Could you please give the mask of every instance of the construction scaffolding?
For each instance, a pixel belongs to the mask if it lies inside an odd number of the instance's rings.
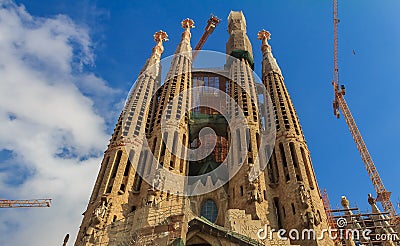
[[[341,242],[343,246],[356,245],[367,245],[371,246],[380,245],[400,245],[400,238],[398,232],[395,231],[395,225],[390,224],[389,212],[377,212],[371,211],[361,212],[358,207],[354,207],[344,206],[344,208],[327,210],[327,213],[331,215],[338,233]]]
[[[327,217],[329,227],[333,229],[337,229],[337,223],[332,212],[332,211],[329,199],[328,194],[326,189],[324,189],[322,196],[323,202]],[[340,242],[339,236],[338,238],[336,232],[333,236],[335,237],[334,242],[336,243]]]

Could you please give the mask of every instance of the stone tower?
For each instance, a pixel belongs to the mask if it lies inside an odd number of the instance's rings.
[[[318,237],[321,233],[323,229],[328,229],[328,225],[323,202],[312,165],[309,151],[295,110],[284,82],[281,70],[272,54],[271,47],[268,43],[270,36],[269,32],[263,30],[258,33],[258,38],[262,40],[262,46],[261,48],[263,56],[262,65],[262,80],[272,100],[275,118],[275,123],[277,132],[275,146],[265,172],[268,176],[267,183],[269,188],[268,192],[271,203],[271,224],[276,228],[282,228],[288,231],[292,229],[296,229],[300,232],[304,229],[313,229]],[[300,241],[292,240],[292,243],[296,243],[302,245],[335,245],[326,234],[323,240],[302,240]]]
[[[256,86],[252,68],[254,67],[252,47],[246,32],[246,21],[242,12],[231,12],[228,18],[228,31],[230,36],[226,46],[226,53],[236,58],[228,67],[230,76],[234,80],[229,83],[229,96],[235,100],[237,107],[241,108],[244,116],[242,119],[236,117],[238,113],[237,109],[231,110],[236,114],[231,120],[232,125],[230,135],[231,137],[230,142],[234,145],[234,149],[238,152],[245,151],[243,157],[239,154],[232,164],[241,166],[236,175],[231,178],[229,182],[230,208],[242,209],[246,211],[246,214],[251,214],[253,219],[261,220],[263,224],[267,223],[267,211],[268,203],[266,199],[266,186],[264,173],[262,173],[254,180],[247,179],[251,174],[251,168],[258,165],[258,152],[260,148],[260,120],[259,113],[256,106],[257,102]]]
[[[83,214],[84,216],[77,238],[75,245],[96,245],[100,236],[104,240],[108,240],[108,234],[100,230],[121,219],[141,205],[139,200],[132,203],[128,202],[132,193],[138,192],[141,182],[141,177],[135,173],[138,168],[137,163],[144,158],[141,149],[142,141],[145,131],[147,122],[151,117],[150,110],[153,106],[149,102],[150,97],[160,83],[159,79],[160,69],[159,62],[164,49],[162,44],[167,38],[167,33],[160,31],[153,34],[156,44],[149,59],[146,62],[136,82],[136,85],[131,92],[124,108],[120,116],[109,145],[104,155],[96,182],[86,210]]]
[[[195,23],[189,19],[182,20],[183,31],[180,42],[171,60],[163,84],[161,68],[166,68],[160,59],[164,49],[161,43],[167,39],[166,32],[160,31],[153,35],[156,43],[129,96],[104,156],[98,176],[75,243],[76,246],[107,245],[288,245],[292,243],[302,245],[331,245],[329,240],[292,241],[279,239],[276,232],[265,238],[260,238],[259,231],[267,226],[274,229],[314,229],[317,234],[327,227],[326,217],[303,134],[298,119],[283,82],[283,77],[267,42],[270,33],[263,31],[258,34],[263,41],[262,83],[256,82],[252,47],[246,32],[246,21],[242,12],[231,11],[228,18],[228,28],[229,38],[226,44],[226,61],[223,67],[207,70],[194,68],[191,44],[191,30]],[[260,87],[271,95],[272,102],[270,118],[263,118],[259,104]],[[277,134],[270,143],[263,142],[264,128],[276,128]]]

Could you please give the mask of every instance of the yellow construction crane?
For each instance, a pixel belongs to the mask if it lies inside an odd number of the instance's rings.
[[[333,11],[334,19],[333,17],[334,29],[334,62],[333,79],[332,83],[334,90],[334,97],[333,106],[335,117],[340,118],[340,111],[341,111],[359,151],[363,162],[377,194],[377,200],[381,203],[383,208],[389,215],[396,224],[399,220],[399,217],[397,216],[395,208],[390,200],[391,192],[386,190],[372,159],[370,154],[363,139],[354,119],[344,98],[346,91],[344,85],[340,85],[339,82],[338,55],[338,25],[339,21],[338,16],[338,5],[337,0],[333,0]]]
[[[0,199],[0,208],[17,208],[36,207],[50,207],[51,203],[51,199],[41,199],[21,200],[10,200]]]

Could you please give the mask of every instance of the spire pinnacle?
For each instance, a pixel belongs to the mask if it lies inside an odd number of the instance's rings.
[[[264,30],[259,31],[258,34],[258,39],[263,41],[262,42],[261,48],[263,56],[263,63],[262,61],[263,67],[263,73],[267,73],[273,71],[278,73],[281,74],[281,71],[277,63],[275,58],[273,56],[271,46],[267,43],[270,38],[271,34],[267,31],[263,29]]]
[[[184,19],[181,23],[183,29],[184,27],[184,32],[182,34],[182,39],[185,39],[190,40],[191,35],[190,30],[190,29],[195,27],[194,25],[194,21],[191,19],[188,18]]]
[[[258,34],[258,39],[261,40],[262,40],[262,44],[261,49],[263,53],[268,51],[271,52],[271,48],[269,44],[268,45],[268,40],[270,40],[270,38],[271,34],[267,31],[263,29],[264,30],[259,31]]]
[[[155,39],[156,44],[153,48],[153,54],[158,54],[160,57],[164,50],[163,43],[161,42],[166,41],[168,41],[168,37],[167,33],[161,30],[157,32],[153,35],[154,41]]]
[[[159,66],[153,66],[161,61],[160,60],[162,54],[164,50],[163,43],[161,42],[166,41],[168,41],[168,37],[167,33],[161,30],[152,35],[156,43],[152,50],[152,53],[149,59],[148,58],[140,73],[142,73],[147,70],[147,73],[150,74],[154,73],[155,74],[159,72],[158,67]]]
[[[194,21],[191,19],[187,18],[185,19],[181,22],[182,26],[182,28],[187,29],[193,28],[195,27],[194,25]]]
[[[179,53],[190,52],[191,54],[192,49],[190,45],[191,34],[190,31],[191,28],[194,28],[194,22],[192,19],[186,18],[181,23],[181,25],[184,30],[182,34],[182,38],[175,52],[175,54],[181,54]]]

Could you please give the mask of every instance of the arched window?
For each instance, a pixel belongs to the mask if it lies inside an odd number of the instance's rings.
[[[122,152],[120,149],[117,153],[113,168],[112,175],[111,173],[111,178],[115,178],[120,162],[122,154]]]
[[[165,154],[167,141],[168,139],[168,132],[165,132],[164,136],[163,137],[163,141],[161,145],[162,145],[161,150],[160,157],[164,156]]]
[[[128,176],[131,166],[131,163],[134,157],[135,153],[135,151],[134,150],[130,150],[128,159],[126,165],[124,172],[124,176]]]
[[[288,172],[288,167],[287,163],[286,156],[283,144],[281,142],[279,145],[280,153],[283,165],[285,178],[285,179],[287,183],[290,179],[289,170]]]
[[[295,171],[297,181],[302,181],[302,177],[299,168],[298,159],[297,154],[295,148],[295,146],[293,142],[291,142],[289,143],[290,151],[291,155],[293,164]]]
[[[107,157],[102,166],[101,165],[101,170],[99,176],[99,180],[97,184],[96,191],[93,193],[95,194],[92,198],[92,199],[96,199],[99,194],[100,189],[103,181],[105,172],[107,168],[109,162],[110,156],[107,156]]]
[[[213,200],[209,199],[202,204],[200,215],[205,218],[211,222],[215,223],[218,213],[218,209],[216,204]]]
[[[183,173],[185,169],[184,168],[185,160],[184,162],[185,157],[184,152],[185,152],[186,140],[186,136],[184,133],[182,143],[181,155],[182,157],[180,161],[180,168],[179,168],[181,173]]]
[[[310,190],[314,190],[313,178],[311,173],[309,163],[308,164],[306,154],[305,152],[303,148],[304,147],[300,147],[301,152],[303,161],[305,167],[306,173],[310,188],[312,189]]]

